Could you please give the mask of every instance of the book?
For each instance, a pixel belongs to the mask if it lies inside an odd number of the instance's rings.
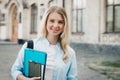
[[[34,77],[39,77],[40,76],[41,78],[41,74],[42,70],[41,72],[42,66],[42,65],[37,63],[30,60],[29,62],[29,66],[28,69],[29,67],[28,72],[28,77],[31,77],[29,78]]]
[[[37,51],[33,49],[25,48],[24,53],[24,66],[23,71],[25,76],[28,77],[41,77],[41,80],[44,80],[46,65],[47,57],[47,53],[46,52],[38,51]]]

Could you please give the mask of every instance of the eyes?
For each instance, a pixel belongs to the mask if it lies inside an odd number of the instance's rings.
[[[49,22],[52,23],[56,23],[57,22],[59,24],[64,24],[64,20],[57,20],[59,21],[52,19],[50,19]]]

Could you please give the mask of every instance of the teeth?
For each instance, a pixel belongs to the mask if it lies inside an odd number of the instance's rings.
[[[59,31],[61,29],[58,27],[54,28],[52,28],[52,30],[57,31]]]

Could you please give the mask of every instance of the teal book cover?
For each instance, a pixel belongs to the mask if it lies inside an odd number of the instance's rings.
[[[46,68],[47,54],[46,52],[38,51],[31,49],[26,48],[24,52],[24,69],[23,67],[24,72],[23,70],[25,76],[28,77],[41,77],[42,79],[43,80],[44,80],[45,70]]]

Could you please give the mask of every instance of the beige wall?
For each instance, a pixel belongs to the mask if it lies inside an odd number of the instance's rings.
[[[99,5],[99,0],[88,0],[86,3],[86,21],[85,25],[86,23],[85,33],[85,37],[86,37],[85,41],[88,42],[92,43],[93,42],[98,42],[98,40],[99,34],[98,36],[99,32],[99,21],[100,21],[99,17],[100,19],[99,15],[100,17],[99,11],[100,7],[99,9],[100,5],[99,7],[100,3]],[[94,1],[94,6],[93,4]]]
[[[84,21],[85,28],[84,26],[85,31],[84,34],[72,34],[71,37],[71,41],[75,41],[83,43],[93,43],[116,44],[120,44],[120,38],[119,40],[120,35],[119,33],[115,34],[106,34],[105,31],[106,26],[106,22],[105,18],[106,18],[105,0],[86,0],[86,8],[85,23]],[[30,17],[31,11],[30,7],[33,3],[37,3],[36,4],[38,8],[38,12],[37,25],[37,30],[39,31],[41,27],[40,24],[41,21],[40,18],[41,13],[40,12],[41,6],[39,5],[44,4],[43,7],[45,9],[49,8],[48,7],[48,4],[50,0],[26,0],[28,4],[28,8],[25,9],[24,10],[22,4],[20,7],[17,3],[16,0],[11,1],[17,4],[18,10],[18,15],[21,11],[22,13],[22,23],[19,23],[19,30],[18,36],[21,36],[17,38],[19,38],[24,40],[33,38],[37,37],[38,34],[30,34],[30,27],[31,21],[30,23],[31,15]],[[11,5],[9,4],[7,8],[6,9],[6,28],[5,26],[2,30],[2,26],[1,28],[0,35],[5,35],[4,37],[0,36],[0,39],[5,38],[6,35],[6,39],[10,39],[11,33],[11,24],[9,20],[10,20],[9,9]],[[68,18],[70,27],[73,27],[71,26],[72,24],[72,0],[65,0],[65,8],[68,15]],[[62,1],[64,0],[54,0],[54,5],[63,6]],[[7,1],[8,0],[4,0],[2,4],[1,6],[0,4],[0,9],[2,10],[4,9],[2,9]],[[19,20],[19,15],[18,18]],[[7,30],[9,31],[4,31]]]

